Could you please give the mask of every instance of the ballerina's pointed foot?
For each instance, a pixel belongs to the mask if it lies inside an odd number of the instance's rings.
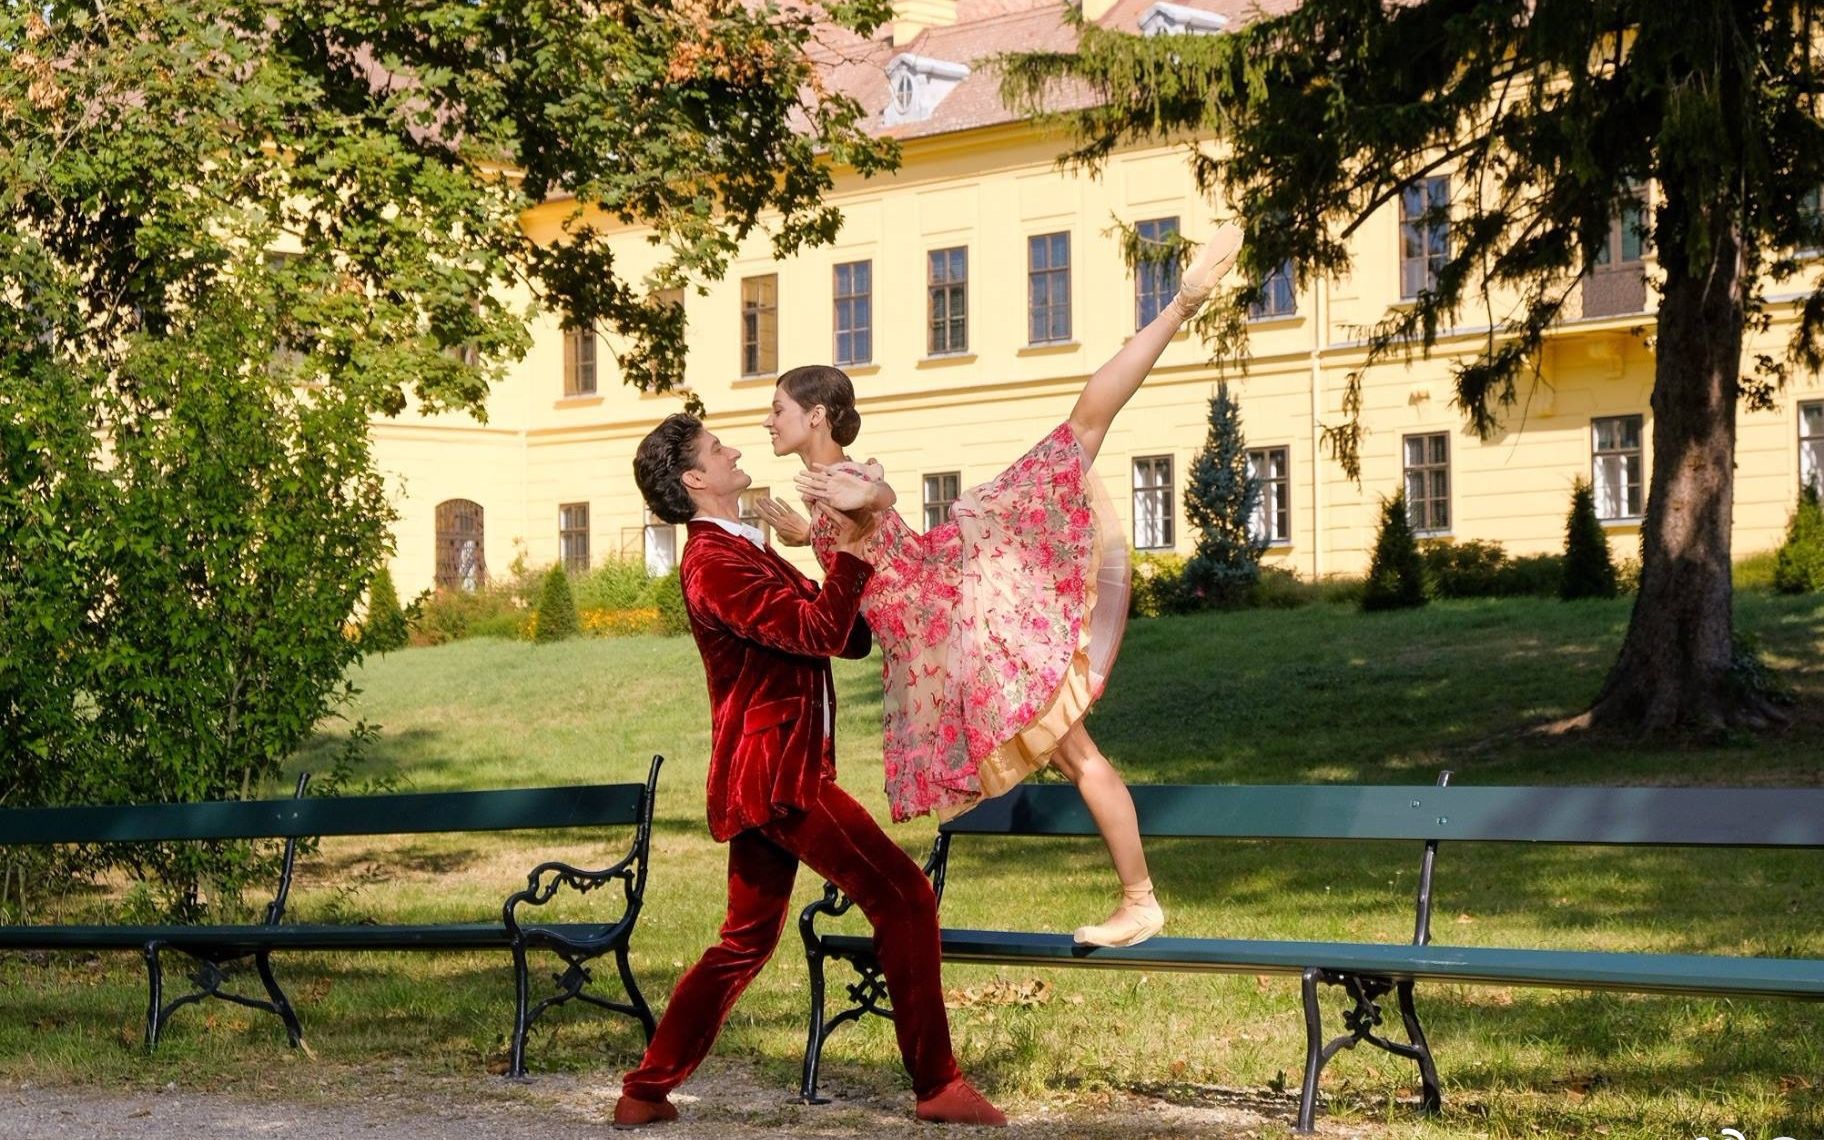
[[[1200,249],[1196,258],[1183,272],[1179,291],[1175,300],[1180,310],[1187,318],[1196,313],[1224,275],[1233,267],[1243,243],[1242,229],[1233,222],[1224,222]]]
[[[1152,938],[1163,929],[1165,918],[1162,908],[1153,900],[1141,902],[1126,898],[1102,923],[1078,928],[1072,937],[1077,944],[1111,948],[1133,946]]]

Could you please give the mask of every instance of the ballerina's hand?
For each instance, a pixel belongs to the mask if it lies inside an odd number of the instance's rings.
[[[1224,222],[1201,248],[1195,260],[1183,272],[1179,289],[1173,304],[1186,319],[1195,314],[1236,261],[1243,241],[1243,232],[1234,222]]]
[[[795,484],[801,495],[808,500],[826,503],[840,511],[854,511],[873,509],[876,499],[875,484],[858,476],[846,472],[829,470],[819,463],[795,476]]]
[[[785,546],[803,546],[810,542],[811,521],[788,505],[778,500],[768,497],[758,501],[757,509],[763,520],[769,524],[778,540]]]

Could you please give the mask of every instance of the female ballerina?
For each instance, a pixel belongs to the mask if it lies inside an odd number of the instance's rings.
[[[808,468],[795,481],[809,506],[821,502],[856,516],[875,515],[866,558],[877,570],[864,592],[862,611],[883,650],[885,775],[889,803],[896,822],[931,811],[946,819],[1010,788],[1049,763],[1074,782],[1104,840],[1122,887],[1121,902],[1103,922],[1075,930],[1076,943],[1128,947],[1161,931],[1165,916],[1154,895],[1131,796],[1121,777],[1090,738],[1083,719],[1103,688],[1125,626],[1129,569],[1123,532],[1091,466],[1117,412],[1129,401],[1179,327],[1196,313],[1239,252],[1240,230],[1225,224],[1203,248],[1170,304],[1089,379],[1067,420],[998,477],[959,496],[948,522],[917,535],[893,507],[896,497],[877,464],[854,464],[844,452],[861,426],[851,383],[840,369],[815,364],[782,374],[765,425],[778,455],[797,454]],[[759,511],[788,545],[809,541],[825,566],[833,556],[834,524],[820,513],[814,525],[782,503],[762,502]]]

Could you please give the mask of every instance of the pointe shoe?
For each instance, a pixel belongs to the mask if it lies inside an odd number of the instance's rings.
[[[1006,1116],[969,1084],[966,1079],[959,1077],[931,1097],[918,1102],[916,1109],[917,1118],[925,1122],[1000,1127],[1006,1127]]]
[[[678,1110],[669,1100],[651,1101],[635,1098],[624,1093],[616,1103],[613,1116],[613,1126],[618,1129],[634,1129],[674,1121],[678,1118]]]
[[[1201,248],[1195,261],[1183,270],[1179,290],[1172,303],[1186,319],[1196,314],[1221,279],[1234,265],[1243,243],[1242,229],[1231,221],[1222,224]]]
[[[1124,900],[1103,923],[1077,928],[1072,938],[1077,944],[1111,948],[1130,947],[1156,936],[1164,927],[1164,912],[1155,902],[1145,903]]]

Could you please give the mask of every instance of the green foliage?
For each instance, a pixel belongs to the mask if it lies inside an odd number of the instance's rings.
[[[1255,608],[1280,609],[1292,609],[1315,603],[1321,599],[1322,589],[1315,584],[1302,581],[1296,571],[1278,566],[1262,566],[1248,603]]]
[[[1193,463],[1185,493],[1186,515],[1199,534],[1195,551],[1184,567],[1184,585],[1202,605],[1224,607],[1246,603],[1259,573],[1259,558],[1265,546],[1249,533],[1249,524],[1260,495],[1259,482],[1249,477],[1245,439],[1241,423],[1239,402],[1231,397],[1226,381],[1209,401],[1209,429],[1204,447]]]
[[[551,567],[545,574],[536,614],[535,640],[540,643],[554,642],[577,636],[581,631],[574,597],[570,586],[568,572],[559,564]]]
[[[1376,611],[1423,606],[1427,601],[1423,563],[1408,516],[1403,489],[1390,499],[1383,499],[1381,520],[1361,602],[1363,611]]]
[[[1617,572],[1611,556],[1606,535],[1597,514],[1591,485],[1580,477],[1573,485],[1571,508],[1567,518],[1563,573],[1559,594],[1565,600],[1615,597],[1618,592]]]
[[[361,630],[361,644],[364,651],[384,653],[404,647],[409,641],[409,628],[406,616],[400,605],[396,589],[389,569],[382,566],[375,575],[369,587],[365,618]]]
[[[1778,551],[1772,580],[1775,590],[1784,593],[1804,593],[1824,590],[1824,514],[1816,486],[1808,484],[1801,487],[1799,499],[1788,525],[1786,537]]]
[[[681,377],[684,324],[656,288],[717,279],[758,224],[781,255],[832,239],[841,218],[823,199],[838,166],[872,174],[895,163],[895,147],[863,132],[861,106],[820,86],[807,48],[824,18],[865,34],[891,11],[882,0],[778,8],[719,2],[495,5],[429,0],[402,17],[392,6],[172,0],[147,5],[0,5],[0,450],[0,803],[24,804],[248,796],[350,691],[345,678],[362,647],[342,634],[387,553],[390,510],[368,449],[369,419],[417,406],[481,414],[488,386],[529,344],[525,290],[572,327],[587,324],[624,337],[623,372],[635,384],[666,390]],[[229,883],[238,856],[222,853],[217,876],[184,855],[122,856],[134,871],[166,875],[163,898],[193,899],[205,878]],[[662,259],[638,281],[613,260],[591,208],[614,224],[649,225]],[[575,205],[540,246],[519,222],[526,209],[559,199]],[[498,622],[492,594],[451,606],[463,620],[430,627]]]
[[[1497,542],[1474,540],[1455,542],[1447,540],[1428,540],[1421,547],[1428,593],[1434,598],[1557,596],[1563,569],[1563,559],[1557,555],[1536,555],[1513,558]]]
[[[1150,617],[1189,612],[1199,607],[1197,600],[1187,585],[1185,577],[1186,560],[1180,555],[1144,553],[1133,556],[1128,611],[1130,617]]]
[[[474,590],[448,589],[432,592],[415,602],[409,613],[413,644],[430,646],[439,645],[469,637],[517,637],[525,610],[512,589],[490,585]]]
[[[1508,555],[1498,542],[1472,540],[1459,543],[1446,540],[1432,540],[1423,544],[1421,551],[1427,583],[1433,597],[1448,598],[1497,596],[1501,573],[1508,564]]]
[[[642,558],[610,558],[598,563],[588,574],[573,577],[572,585],[578,609],[628,610],[652,605],[656,580],[648,575]]]
[[[668,574],[656,580],[652,592],[652,603],[659,612],[661,632],[668,636],[678,636],[690,633],[690,626],[682,590],[680,572],[675,566]]]

